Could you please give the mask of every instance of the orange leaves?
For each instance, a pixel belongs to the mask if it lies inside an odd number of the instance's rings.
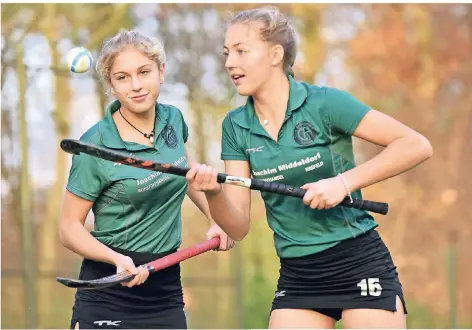
[[[463,20],[453,15],[451,5],[432,5],[402,4],[393,6],[387,5],[375,5],[367,14],[367,23],[360,28],[358,36],[349,43],[350,55],[350,62],[353,67],[360,67],[360,73],[364,80],[373,83],[371,87],[382,93],[390,93],[397,90],[402,86],[408,86],[408,90],[416,90],[416,97],[432,101],[436,95],[439,87],[458,73],[463,62],[471,56],[470,38],[468,37],[467,28]]]

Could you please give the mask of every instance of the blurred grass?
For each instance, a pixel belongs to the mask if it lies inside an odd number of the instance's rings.
[[[2,274],[1,289],[1,299],[2,297],[1,306],[1,328],[24,328],[26,327],[23,298],[24,294],[23,289],[23,278],[4,278]]]

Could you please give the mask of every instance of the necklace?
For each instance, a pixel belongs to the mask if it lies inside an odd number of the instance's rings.
[[[143,135],[144,137],[149,139],[150,143],[154,143],[154,129],[148,134],[145,133],[140,130],[130,123],[123,115],[121,111],[121,109],[119,109],[119,112],[123,119],[131,126]]]
[[[263,122],[264,126],[267,126],[268,124],[268,120],[264,120]]]

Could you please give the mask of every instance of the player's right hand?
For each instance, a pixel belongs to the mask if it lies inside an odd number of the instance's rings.
[[[221,191],[222,185],[217,182],[217,177],[218,173],[216,169],[210,166],[203,164],[193,163],[190,168],[186,176],[187,181],[190,187],[196,190],[205,192],[206,193],[215,194]]]
[[[149,275],[149,271],[143,267],[136,267],[133,261],[130,257],[121,254],[117,254],[115,261],[115,265],[117,268],[117,274],[123,271],[127,271],[132,274],[136,275],[133,279],[128,282],[122,282],[121,285],[128,287],[132,287],[136,285],[140,285],[146,281]]]

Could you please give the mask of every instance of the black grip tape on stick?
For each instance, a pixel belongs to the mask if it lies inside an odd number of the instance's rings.
[[[294,197],[303,198],[307,190],[301,188],[289,186],[288,185],[272,182],[266,182],[261,180],[253,179],[251,185],[251,189],[263,191],[276,193]],[[367,200],[355,199],[351,202],[350,198],[346,197],[339,205],[373,212],[386,215],[388,212],[388,205],[387,203],[371,201]]]

